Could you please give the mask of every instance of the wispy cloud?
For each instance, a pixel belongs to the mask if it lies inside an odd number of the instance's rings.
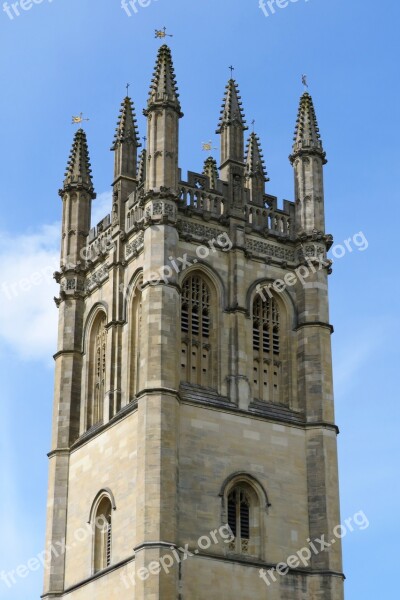
[[[351,330],[351,337],[349,338],[342,334],[342,344],[338,347],[334,348],[334,374],[335,390],[337,394],[347,394],[353,386],[357,384],[357,377],[373,355],[378,352],[390,333],[390,323],[387,319],[383,318],[374,317],[374,337],[371,336],[370,321],[366,323],[358,323],[353,319]]]
[[[4,342],[23,359],[49,360],[56,347],[57,311],[53,298],[57,293],[57,287],[51,275],[56,270],[59,263],[59,249],[60,227],[58,223],[43,226],[34,232],[15,235],[3,232],[0,236],[0,335]]]
[[[58,287],[52,275],[59,267],[59,253],[61,224],[58,222],[43,226],[35,231],[14,235],[9,232],[0,232],[0,338],[5,346],[15,352],[22,360],[36,360],[50,362],[56,347],[57,324],[58,314],[53,298],[58,295]],[[104,192],[93,202],[92,224],[96,224],[111,210],[111,192]]]

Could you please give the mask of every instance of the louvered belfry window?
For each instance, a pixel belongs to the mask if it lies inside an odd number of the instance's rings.
[[[101,501],[96,512],[95,525],[94,554],[93,563],[94,561],[93,570],[95,573],[104,569],[110,566],[112,561],[112,523],[111,516],[112,508],[110,499],[108,497],[104,497]]]
[[[181,313],[181,332],[182,336],[181,355],[181,375],[182,381],[205,386],[212,386],[211,359],[210,326],[211,328],[210,315],[211,311],[209,287],[200,275],[192,275],[185,280],[182,290]]]
[[[235,539],[230,542],[229,547],[230,550],[238,553],[245,554],[249,554],[250,532],[250,499],[246,490],[240,487],[236,487],[228,496],[228,523]]]
[[[104,315],[94,328],[92,332],[89,356],[89,381],[87,419],[87,427],[89,428],[103,421],[103,410],[105,391],[106,365],[107,336],[106,323],[106,319]]]
[[[268,297],[264,300],[258,295],[253,304],[253,382],[254,398],[260,400],[271,402],[281,402],[281,331],[280,314],[277,301],[272,297]]]

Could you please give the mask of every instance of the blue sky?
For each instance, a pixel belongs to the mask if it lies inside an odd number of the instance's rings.
[[[265,18],[256,0],[154,0],[129,18],[118,1],[45,0],[11,20],[0,7],[1,83],[0,140],[1,167],[0,260],[0,354],[3,376],[0,410],[1,510],[7,544],[0,544],[0,569],[10,570],[39,553],[44,544],[47,467],[46,452],[50,449],[53,373],[57,312],[52,299],[57,291],[48,273],[55,270],[58,258],[61,203],[58,195],[73,135],[71,115],[83,111],[90,119],[87,129],[97,194],[94,219],[98,221],[108,210],[113,157],[109,150],[127,81],[136,106],[141,134],[145,135],[143,111],[158,45],[152,31],[165,25],[174,34],[171,43],[185,117],[181,122],[181,159],[182,170],[200,170],[204,157],[200,143],[210,139],[218,146],[215,130],[230,64],[234,64],[248,122],[255,118],[270,178],[267,190],[281,199],[293,199],[293,174],[287,157],[290,151],[301,86],[301,73],[307,73],[329,162],[325,170],[327,229],[338,243],[362,231],[369,242],[366,251],[355,250],[336,261],[330,282],[337,423],[342,431],[339,440],[342,514],[344,519],[363,509],[371,523],[368,529],[350,534],[343,542],[347,598],[392,597],[391,569],[396,569],[399,493],[399,416],[397,384],[399,324],[398,302],[399,284],[392,249],[399,228],[399,89],[398,73],[400,5],[394,2],[377,3],[370,0],[297,0]],[[40,597],[43,573],[36,571],[9,590],[0,581],[0,598],[12,600]],[[30,276],[37,275],[30,291],[11,292],[3,286]]]

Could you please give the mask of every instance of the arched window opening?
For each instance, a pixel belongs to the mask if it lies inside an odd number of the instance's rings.
[[[141,346],[142,332],[142,296],[139,283],[136,289],[135,287],[135,295],[132,302],[130,333],[130,361],[129,374],[129,400],[132,401],[140,389],[141,384],[140,377]]]
[[[281,402],[281,366],[282,362],[281,353],[281,328],[279,307],[277,301],[272,297],[268,297],[264,299],[260,296],[257,296],[253,304],[253,382],[254,396],[256,399],[270,402]]]
[[[112,519],[111,515],[112,509],[111,500],[107,497],[103,497],[99,504],[96,514],[95,521],[94,544],[94,572],[96,573],[110,566],[112,559]]]
[[[212,386],[212,362],[211,341],[211,300],[209,287],[200,275],[192,275],[185,280],[182,291],[181,312],[181,331],[182,335],[181,356],[181,375],[182,381],[205,386]]]
[[[228,499],[227,514],[228,512],[228,523],[235,539],[230,542],[229,547],[230,550],[238,553],[245,554],[249,554],[250,534],[250,509],[251,503],[249,493],[243,488],[238,486],[229,494]]]
[[[107,339],[106,318],[103,314],[93,326],[90,342],[89,354],[88,359],[89,365],[89,394],[87,406],[87,429],[103,421],[103,414],[105,391],[107,351]]]

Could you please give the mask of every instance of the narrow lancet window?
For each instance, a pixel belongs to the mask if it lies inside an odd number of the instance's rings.
[[[210,329],[211,325],[210,319],[211,307],[210,291],[208,286],[200,275],[192,275],[185,280],[182,291],[181,314],[181,332],[182,336],[181,351],[181,375],[182,381],[205,386],[212,386]]]
[[[281,387],[280,383],[281,373],[281,329],[279,308],[276,300],[272,297],[268,297],[264,299],[260,296],[257,296],[253,304],[253,386],[255,399],[272,402],[281,402]]]

